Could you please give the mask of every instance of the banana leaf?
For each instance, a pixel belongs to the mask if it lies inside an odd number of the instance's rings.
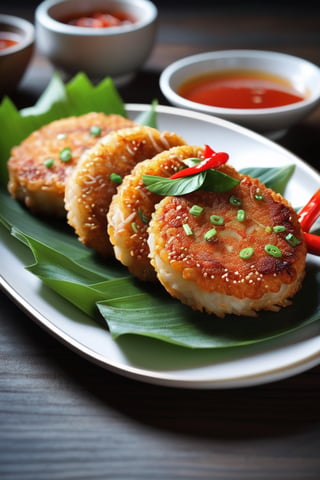
[[[264,341],[297,330],[320,319],[320,271],[309,264],[305,282],[292,305],[279,313],[263,313],[257,318],[228,316],[224,319],[192,310],[169,296],[159,284],[152,285],[141,282],[131,276],[126,269],[115,260],[103,263],[92,251],[82,245],[63,221],[46,221],[33,215],[12,199],[6,191],[7,175],[6,163],[12,146],[18,143],[35,129],[46,123],[65,116],[78,115],[94,110],[125,115],[125,108],[111,80],[107,79],[97,86],[93,86],[84,75],[80,74],[65,86],[56,74],[35,106],[19,112],[9,99],[5,98],[0,106],[0,123],[1,127],[0,150],[0,225],[10,231],[15,240],[32,252],[34,263],[25,266],[31,273],[39,277],[43,283],[100,323],[102,318],[114,339],[130,334],[153,338],[173,344],[195,349],[229,348]],[[266,185],[282,193],[294,170],[294,165],[289,167],[256,170],[248,168],[243,172],[260,178]],[[148,116],[144,114],[141,123],[156,127],[155,101]],[[9,128],[14,123],[15,128]]]

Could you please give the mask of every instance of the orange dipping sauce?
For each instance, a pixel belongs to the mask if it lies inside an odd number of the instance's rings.
[[[75,26],[90,28],[103,28],[119,26],[135,23],[137,21],[132,16],[124,12],[91,12],[87,14],[65,20],[64,23]]]
[[[296,91],[289,81],[281,77],[274,75],[258,71],[244,70],[228,70],[192,78],[180,86],[177,93],[181,96],[191,101],[206,105],[224,108],[243,109],[250,109],[278,107],[292,104],[306,99],[301,93]]]
[[[5,31],[4,33],[0,32],[0,51],[4,50],[18,44],[18,41],[17,41],[5,36]]]

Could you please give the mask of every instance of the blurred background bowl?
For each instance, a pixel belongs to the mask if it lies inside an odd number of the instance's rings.
[[[33,25],[28,21],[21,18],[9,15],[0,14],[0,41],[13,40],[15,44],[6,48],[0,49],[0,95],[2,96],[11,92],[16,88],[23,76],[31,59],[33,51],[35,34]]]
[[[101,79],[110,75],[116,82],[123,83],[134,75],[142,66],[150,54],[154,44],[156,32],[157,9],[153,3],[147,0],[46,0],[37,7],[35,15],[37,49],[50,60],[54,67],[70,76],[83,71],[92,79]],[[67,19],[80,17],[94,12],[122,12],[134,18],[135,22],[112,27],[98,28],[85,27],[66,24]]]
[[[317,106],[320,100],[320,71],[319,67],[303,59],[289,55],[270,51],[248,50],[228,50],[203,53],[181,59],[168,66],[160,76],[160,89],[168,101],[175,106],[209,114],[222,118],[275,138],[281,136],[286,130],[306,116]],[[237,69],[244,71],[258,71],[280,77],[290,83],[294,89],[303,96],[302,100],[289,105],[265,108],[225,108],[207,105],[191,101],[181,96],[178,92],[182,84],[197,77],[214,73]]]

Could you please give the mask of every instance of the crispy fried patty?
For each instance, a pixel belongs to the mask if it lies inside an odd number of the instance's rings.
[[[161,200],[161,196],[150,192],[144,184],[142,178],[144,174],[168,177],[185,167],[182,160],[192,157],[202,157],[203,149],[196,146],[181,145],[160,153],[151,159],[146,160],[136,165],[130,174],[125,177],[123,182],[119,187],[111,202],[108,214],[108,231],[111,243],[113,244],[116,258],[129,269],[131,273],[142,280],[152,281],[156,280],[156,275],[149,258],[149,248],[147,243],[148,235],[147,229],[156,203]]]
[[[161,132],[154,128],[143,126],[123,129],[116,132],[112,132],[91,149],[85,152],[70,178],[66,187],[65,204],[68,214],[68,221],[75,230],[81,242],[105,256],[113,256],[114,254],[107,232],[107,213],[113,196],[116,192],[118,184],[113,178],[121,179],[131,172],[132,168],[139,162],[152,157],[161,151],[169,149],[174,145],[180,145],[184,143],[183,139],[175,133]]]
[[[258,310],[269,310],[276,311],[290,303],[290,299],[299,289],[305,273],[306,248],[296,213],[286,200],[251,177],[241,175],[229,166],[224,166],[219,169],[241,180],[238,186],[225,193],[219,193],[199,191],[180,197],[164,197],[157,206],[149,226],[149,243],[151,261],[160,281],[170,294],[195,309],[210,312],[222,317],[226,314],[232,314],[254,316]],[[195,205],[199,207],[196,215],[191,213]]]
[[[46,125],[34,132],[19,145],[13,148],[8,162],[9,178],[8,189],[12,196],[23,203],[34,212],[42,214],[58,216],[65,216],[64,202],[65,184],[67,179],[79,160],[84,151],[96,144],[101,138],[110,132],[122,128],[135,126],[134,122],[119,115],[106,115],[102,113],[91,113],[77,117],[71,117],[58,120]]]

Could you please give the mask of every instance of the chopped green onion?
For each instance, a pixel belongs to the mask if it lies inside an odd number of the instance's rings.
[[[264,198],[262,194],[256,194],[255,193],[254,198],[259,201],[263,200],[263,198]]]
[[[239,209],[237,212],[237,219],[239,222],[243,222],[245,220],[246,214],[244,210],[243,209]]]
[[[100,126],[95,125],[90,128],[90,135],[96,137],[100,136],[102,130]]]
[[[240,258],[245,259],[243,260],[251,258],[254,252],[254,248],[252,247],[245,247],[247,248],[242,249],[239,254]]]
[[[265,228],[265,232],[267,233],[271,233],[273,229],[269,226],[268,226],[266,227]]]
[[[268,245],[265,245],[264,249],[267,254],[274,257],[278,258],[282,256],[281,250],[276,246],[271,244],[266,244]]]
[[[70,161],[72,157],[72,152],[70,148],[68,146],[60,151],[60,155],[59,156],[61,161],[66,162]]]
[[[211,215],[210,217],[210,221],[215,225],[222,225],[224,224],[224,220],[223,217],[222,217],[218,215]]]
[[[45,166],[45,167],[50,168],[54,165],[54,158],[49,158],[43,162]]]
[[[148,218],[145,216],[140,208],[138,208],[138,213],[139,217],[144,224],[147,224],[148,222]]]
[[[186,235],[190,236],[194,234],[193,233],[192,230],[188,224],[183,224],[183,228],[186,234]]]
[[[136,223],[137,222],[132,222],[131,224],[132,230],[136,233],[138,233],[138,229]]]
[[[290,246],[294,247],[300,244],[300,241],[296,238],[294,234],[290,233],[285,237],[285,239]]]
[[[242,204],[241,199],[233,195],[229,198],[229,202],[233,205],[236,206],[240,206]]]
[[[277,225],[273,227],[272,230],[277,233],[285,231],[287,229],[282,225]]]
[[[209,230],[205,233],[204,238],[207,241],[211,240],[211,238],[213,238],[216,234],[217,232],[215,228],[213,228]]]
[[[121,184],[122,182],[122,178],[119,174],[115,173],[111,173],[109,177],[112,182],[116,184]]]
[[[193,205],[190,209],[189,211],[190,213],[191,214],[195,216],[199,216],[202,212],[203,211],[203,207],[201,207],[197,205]]]

